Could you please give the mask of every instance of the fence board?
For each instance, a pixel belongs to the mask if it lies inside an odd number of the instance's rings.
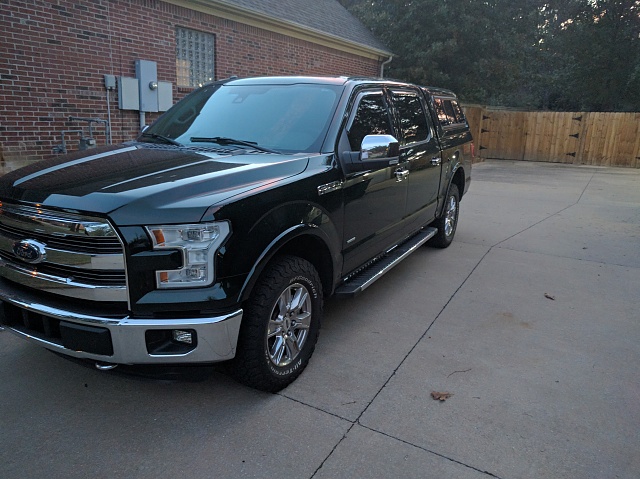
[[[466,110],[479,157],[485,159],[500,159],[538,161],[581,164],[600,166],[640,167],[640,113],[562,112],[529,112],[469,106]]]

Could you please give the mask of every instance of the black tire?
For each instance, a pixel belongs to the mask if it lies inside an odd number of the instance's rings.
[[[267,267],[259,279],[245,307],[240,330],[236,355],[230,363],[232,375],[240,382],[254,388],[269,392],[277,392],[293,382],[305,368],[315,348],[319,332],[322,314],[323,300],[322,286],[317,272],[312,264],[301,258],[293,256],[282,256],[274,259]]]
[[[459,212],[459,203],[460,199],[458,187],[453,182],[450,186],[441,217],[431,224],[438,229],[437,233],[428,243],[428,245],[439,248],[446,248],[452,243],[457,227]]]

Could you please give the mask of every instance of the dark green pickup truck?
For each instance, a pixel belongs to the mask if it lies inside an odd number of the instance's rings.
[[[165,364],[226,362],[238,380],[262,390],[277,391],[293,381],[306,366],[317,342],[324,299],[329,296],[352,296],[362,291],[425,242],[446,248],[455,235],[460,201],[470,184],[473,145],[467,121],[453,92],[398,82],[358,78],[275,77],[226,80],[207,84],[183,99],[145,130],[135,142],[58,156],[0,177],[0,320],[4,327],[26,339],[63,354],[95,361],[98,368],[109,369],[118,364]]]

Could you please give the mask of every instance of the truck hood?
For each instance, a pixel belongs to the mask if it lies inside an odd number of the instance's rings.
[[[17,201],[69,210],[110,215],[118,225],[173,223],[199,222],[208,207],[224,203],[231,197],[301,173],[306,169],[309,160],[307,156],[258,153],[242,150],[227,150],[223,153],[205,148],[185,148],[146,143],[132,143],[118,146],[89,150],[42,161],[0,177],[0,199]]]

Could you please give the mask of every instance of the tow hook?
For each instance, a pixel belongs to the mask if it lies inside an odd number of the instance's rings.
[[[105,371],[111,370],[117,368],[118,364],[111,363],[97,362],[96,361],[95,366],[98,370]]]

